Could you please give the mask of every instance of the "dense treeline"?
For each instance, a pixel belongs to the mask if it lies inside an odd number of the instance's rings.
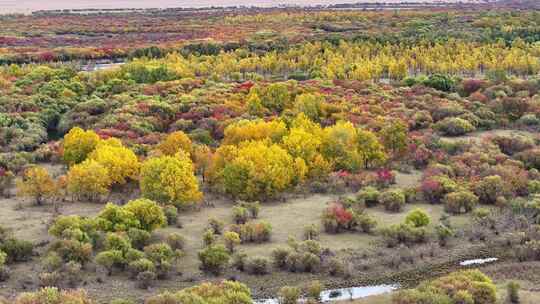
[[[115,14],[113,19],[106,14],[102,15],[6,16],[2,17],[0,64],[78,60],[115,59],[145,55],[160,56],[171,51],[195,52],[204,55],[215,55],[220,51],[230,51],[241,47],[253,52],[283,51],[298,43],[324,41],[336,44],[343,39],[352,42],[367,42],[392,45],[401,44],[414,45],[424,42],[432,44],[456,40],[479,44],[488,44],[499,40],[508,47],[518,38],[532,44],[538,41],[539,19],[538,12],[502,10],[487,11],[381,11],[375,12],[353,11],[330,11],[306,12],[299,10],[258,12],[246,11],[231,12],[221,11],[208,12],[148,14],[141,13]],[[211,42],[200,43],[201,38]]]

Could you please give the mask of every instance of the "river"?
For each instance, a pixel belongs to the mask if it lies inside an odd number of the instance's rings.
[[[96,8],[101,9],[124,8],[170,8],[174,7],[197,8],[215,6],[249,6],[272,7],[282,5],[291,5],[310,6],[321,5],[348,4],[361,2],[368,3],[384,2],[389,3],[428,2],[434,2],[427,0],[387,0],[383,1],[379,0],[200,0],[196,1],[190,0],[157,0],[153,1],[143,0],[57,0],[50,1],[31,0],[0,0],[0,14],[15,13],[31,13],[32,11],[43,10],[74,9],[83,9]],[[465,0],[461,2],[480,2],[477,0]],[[447,0],[446,2],[458,2],[460,0]]]

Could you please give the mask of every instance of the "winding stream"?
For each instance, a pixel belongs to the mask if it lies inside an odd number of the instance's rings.
[[[348,288],[332,289],[324,290],[321,294],[321,302],[326,303],[336,301],[352,300],[394,292],[399,289],[400,285],[398,284],[380,284],[382,285],[362,286]],[[459,266],[466,267],[468,266],[481,265],[498,261],[498,258],[491,257],[489,258],[483,258],[464,260],[459,262]],[[272,298],[270,299],[260,299],[254,300],[254,304],[280,304],[279,298]]]

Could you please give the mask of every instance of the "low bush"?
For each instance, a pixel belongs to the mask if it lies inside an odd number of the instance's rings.
[[[151,235],[148,231],[136,228],[130,228],[127,233],[127,235],[131,242],[131,244],[134,248],[141,249],[145,247],[149,243],[151,236]]]
[[[271,237],[272,228],[270,224],[266,222],[248,222],[248,223],[237,225],[239,224],[232,225],[229,230],[237,233],[240,238],[242,243],[248,243],[253,242],[257,243],[268,242]]]
[[[357,193],[356,198],[357,202],[361,204],[363,204],[367,207],[372,207],[378,204],[379,200],[380,192],[374,187],[368,186],[363,188]]]
[[[475,194],[470,191],[464,190],[453,192],[452,193],[446,194],[443,200],[445,205],[445,210],[450,213],[456,214],[465,213],[472,211],[474,207],[478,204],[478,198]]]
[[[428,236],[425,227],[417,227],[403,223],[401,224],[395,224],[388,227],[382,228],[381,232],[388,247],[394,247],[399,244],[403,244],[410,245],[417,243],[422,243],[426,241]]]
[[[355,227],[356,225],[362,232],[366,233],[370,233],[376,228],[377,224],[377,223],[376,219],[372,216],[366,213],[361,212],[363,213],[356,213],[354,216]]]
[[[270,273],[271,265],[271,264],[270,260],[264,257],[253,257],[247,259],[244,266],[245,271],[249,273],[249,274],[260,275],[264,275]]]
[[[249,217],[249,212],[247,208],[239,206],[234,206],[232,211],[233,213],[233,221],[237,224],[244,224],[248,221]]]
[[[46,287],[36,292],[23,293],[14,300],[13,304],[62,304],[68,303],[87,304],[92,304],[95,302],[89,298],[87,294],[84,290],[64,290],[60,291],[57,287]]]
[[[50,250],[57,252],[64,262],[74,261],[79,263],[83,265],[91,260],[93,249],[91,244],[82,242],[75,240],[58,240],[51,245]]]
[[[340,203],[333,203],[323,212],[322,219],[322,223],[325,231],[329,233],[337,233],[343,230],[348,230],[352,229],[354,213],[351,210],[347,209]]]
[[[166,293],[151,297],[145,301],[145,304],[175,304],[196,303],[243,304],[251,304],[253,302],[249,288],[245,285],[239,282],[231,281],[223,281],[220,283],[203,283],[199,285],[182,290],[176,293],[164,292]],[[84,304],[88,303],[80,303]]]
[[[224,243],[226,247],[230,253],[234,253],[235,247],[241,243],[241,239],[238,233],[232,231],[228,231],[226,232],[225,232],[223,237],[224,241]]]
[[[516,281],[512,281],[507,284],[507,297],[509,302],[512,303],[516,303],[514,304],[520,303],[520,299],[519,292],[520,287],[519,283],[515,282]]]
[[[164,214],[167,220],[167,224],[169,225],[173,225],[177,223],[178,215],[178,210],[175,206],[169,205],[168,205],[163,208],[163,210]]]
[[[221,235],[223,231],[224,225],[225,224],[221,221],[215,218],[210,218],[209,221],[208,227],[212,230],[214,234],[219,235]]]
[[[0,251],[4,252],[7,255],[6,260],[8,263],[17,262],[23,262],[29,260],[33,254],[34,245],[28,241],[20,240],[13,238],[9,238],[5,240],[0,244]]]
[[[400,212],[405,204],[405,196],[402,190],[400,189],[391,189],[384,191],[379,197],[379,199],[380,203],[384,205],[386,210],[393,212]]]
[[[411,225],[416,228],[420,227],[424,227],[428,225],[430,222],[430,218],[428,214],[424,211],[422,209],[416,208],[408,213],[405,219],[405,223],[409,225]]]
[[[213,245],[215,246],[210,246],[198,252],[198,256],[201,263],[201,270],[217,275],[221,273],[228,264],[230,259],[230,255],[225,247],[221,245]]]
[[[448,117],[440,121],[435,124],[435,129],[436,129],[445,135],[450,136],[458,136],[466,134],[475,131],[476,129],[470,122],[464,119],[456,117]]]
[[[320,228],[316,225],[315,224],[311,224],[304,227],[303,232],[304,240],[317,240],[319,237],[320,232]]]
[[[497,198],[504,195],[504,183],[501,177],[497,175],[493,175],[485,177],[477,183],[474,187],[474,192],[478,197],[479,202],[485,204],[496,204]]]
[[[283,286],[280,290],[278,294],[279,299],[280,303],[285,304],[297,304],[300,298],[301,294],[301,289],[297,287]]]
[[[112,274],[114,269],[122,269],[126,266],[126,261],[123,254],[121,250],[106,250],[108,251],[103,251],[98,254],[95,259],[96,263],[106,269],[108,273],[108,276]]]
[[[180,250],[184,248],[186,240],[185,239],[183,236],[177,233],[171,233],[167,235],[166,242],[171,248],[173,250]]]

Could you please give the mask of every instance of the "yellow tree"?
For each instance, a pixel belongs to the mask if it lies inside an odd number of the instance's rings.
[[[306,169],[305,162],[299,158],[295,159],[282,148],[276,144],[270,145],[262,141],[245,143],[239,147],[236,157],[225,165],[221,173],[222,181],[225,191],[233,196],[248,200],[253,200],[270,198],[292,186],[294,183],[303,180]]]
[[[100,143],[96,148],[89,156],[89,158],[97,162],[106,168],[110,179],[112,183],[122,185],[127,183],[128,179],[136,180],[139,173],[140,164],[138,159],[134,152],[118,143],[120,142],[116,140],[111,140],[111,141]]]
[[[192,152],[192,143],[190,139],[184,132],[180,131],[176,131],[168,135],[163,141],[158,144],[157,149],[165,155],[169,156],[173,156],[181,150],[189,154]]]
[[[112,182],[109,176],[108,171],[105,167],[96,161],[89,159],[80,164],[72,166],[68,172],[66,184],[67,192],[78,199],[88,199],[92,201],[96,200],[99,196],[108,194]]]
[[[267,122],[261,120],[256,120],[252,121],[246,120],[241,120],[226,127],[224,133],[224,137],[223,144],[238,144],[244,141],[269,139],[275,142],[279,141],[284,134],[286,134],[286,127],[284,122],[276,120]]]
[[[322,150],[324,156],[334,164],[337,169],[343,169],[351,171],[354,171],[358,169],[360,165],[360,160],[357,151],[357,129],[349,122],[339,122],[333,126],[328,127],[324,129],[323,143]]]
[[[202,194],[199,190],[198,182],[194,174],[194,168],[191,160],[184,152],[180,152],[173,156],[163,156],[148,159],[142,164],[140,178],[140,187],[143,197],[151,199],[163,203],[173,204],[178,207],[184,206],[191,203],[198,203],[202,198]]]
[[[367,130],[360,129],[357,133],[358,133],[358,152],[365,168],[367,169],[371,167],[376,164],[379,164],[385,161],[386,156],[383,145],[379,141],[375,134]]]
[[[100,140],[99,136],[95,132],[91,130],[85,131],[81,128],[75,127],[70,130],[65,136],[63,142],[63,158],[66,163],[70,166],[74,164],[80,163],[85,160],[90,153],[95,149]]]
[[[23,175],[22,179],[18,180],[17,183],[18,195],[25,197],[29,197],[35,200],[37,205],[41,205],[44,198],[54,196],[56,189],[56,183],[45,168],[41,167],[33,167],[26,170]]]

